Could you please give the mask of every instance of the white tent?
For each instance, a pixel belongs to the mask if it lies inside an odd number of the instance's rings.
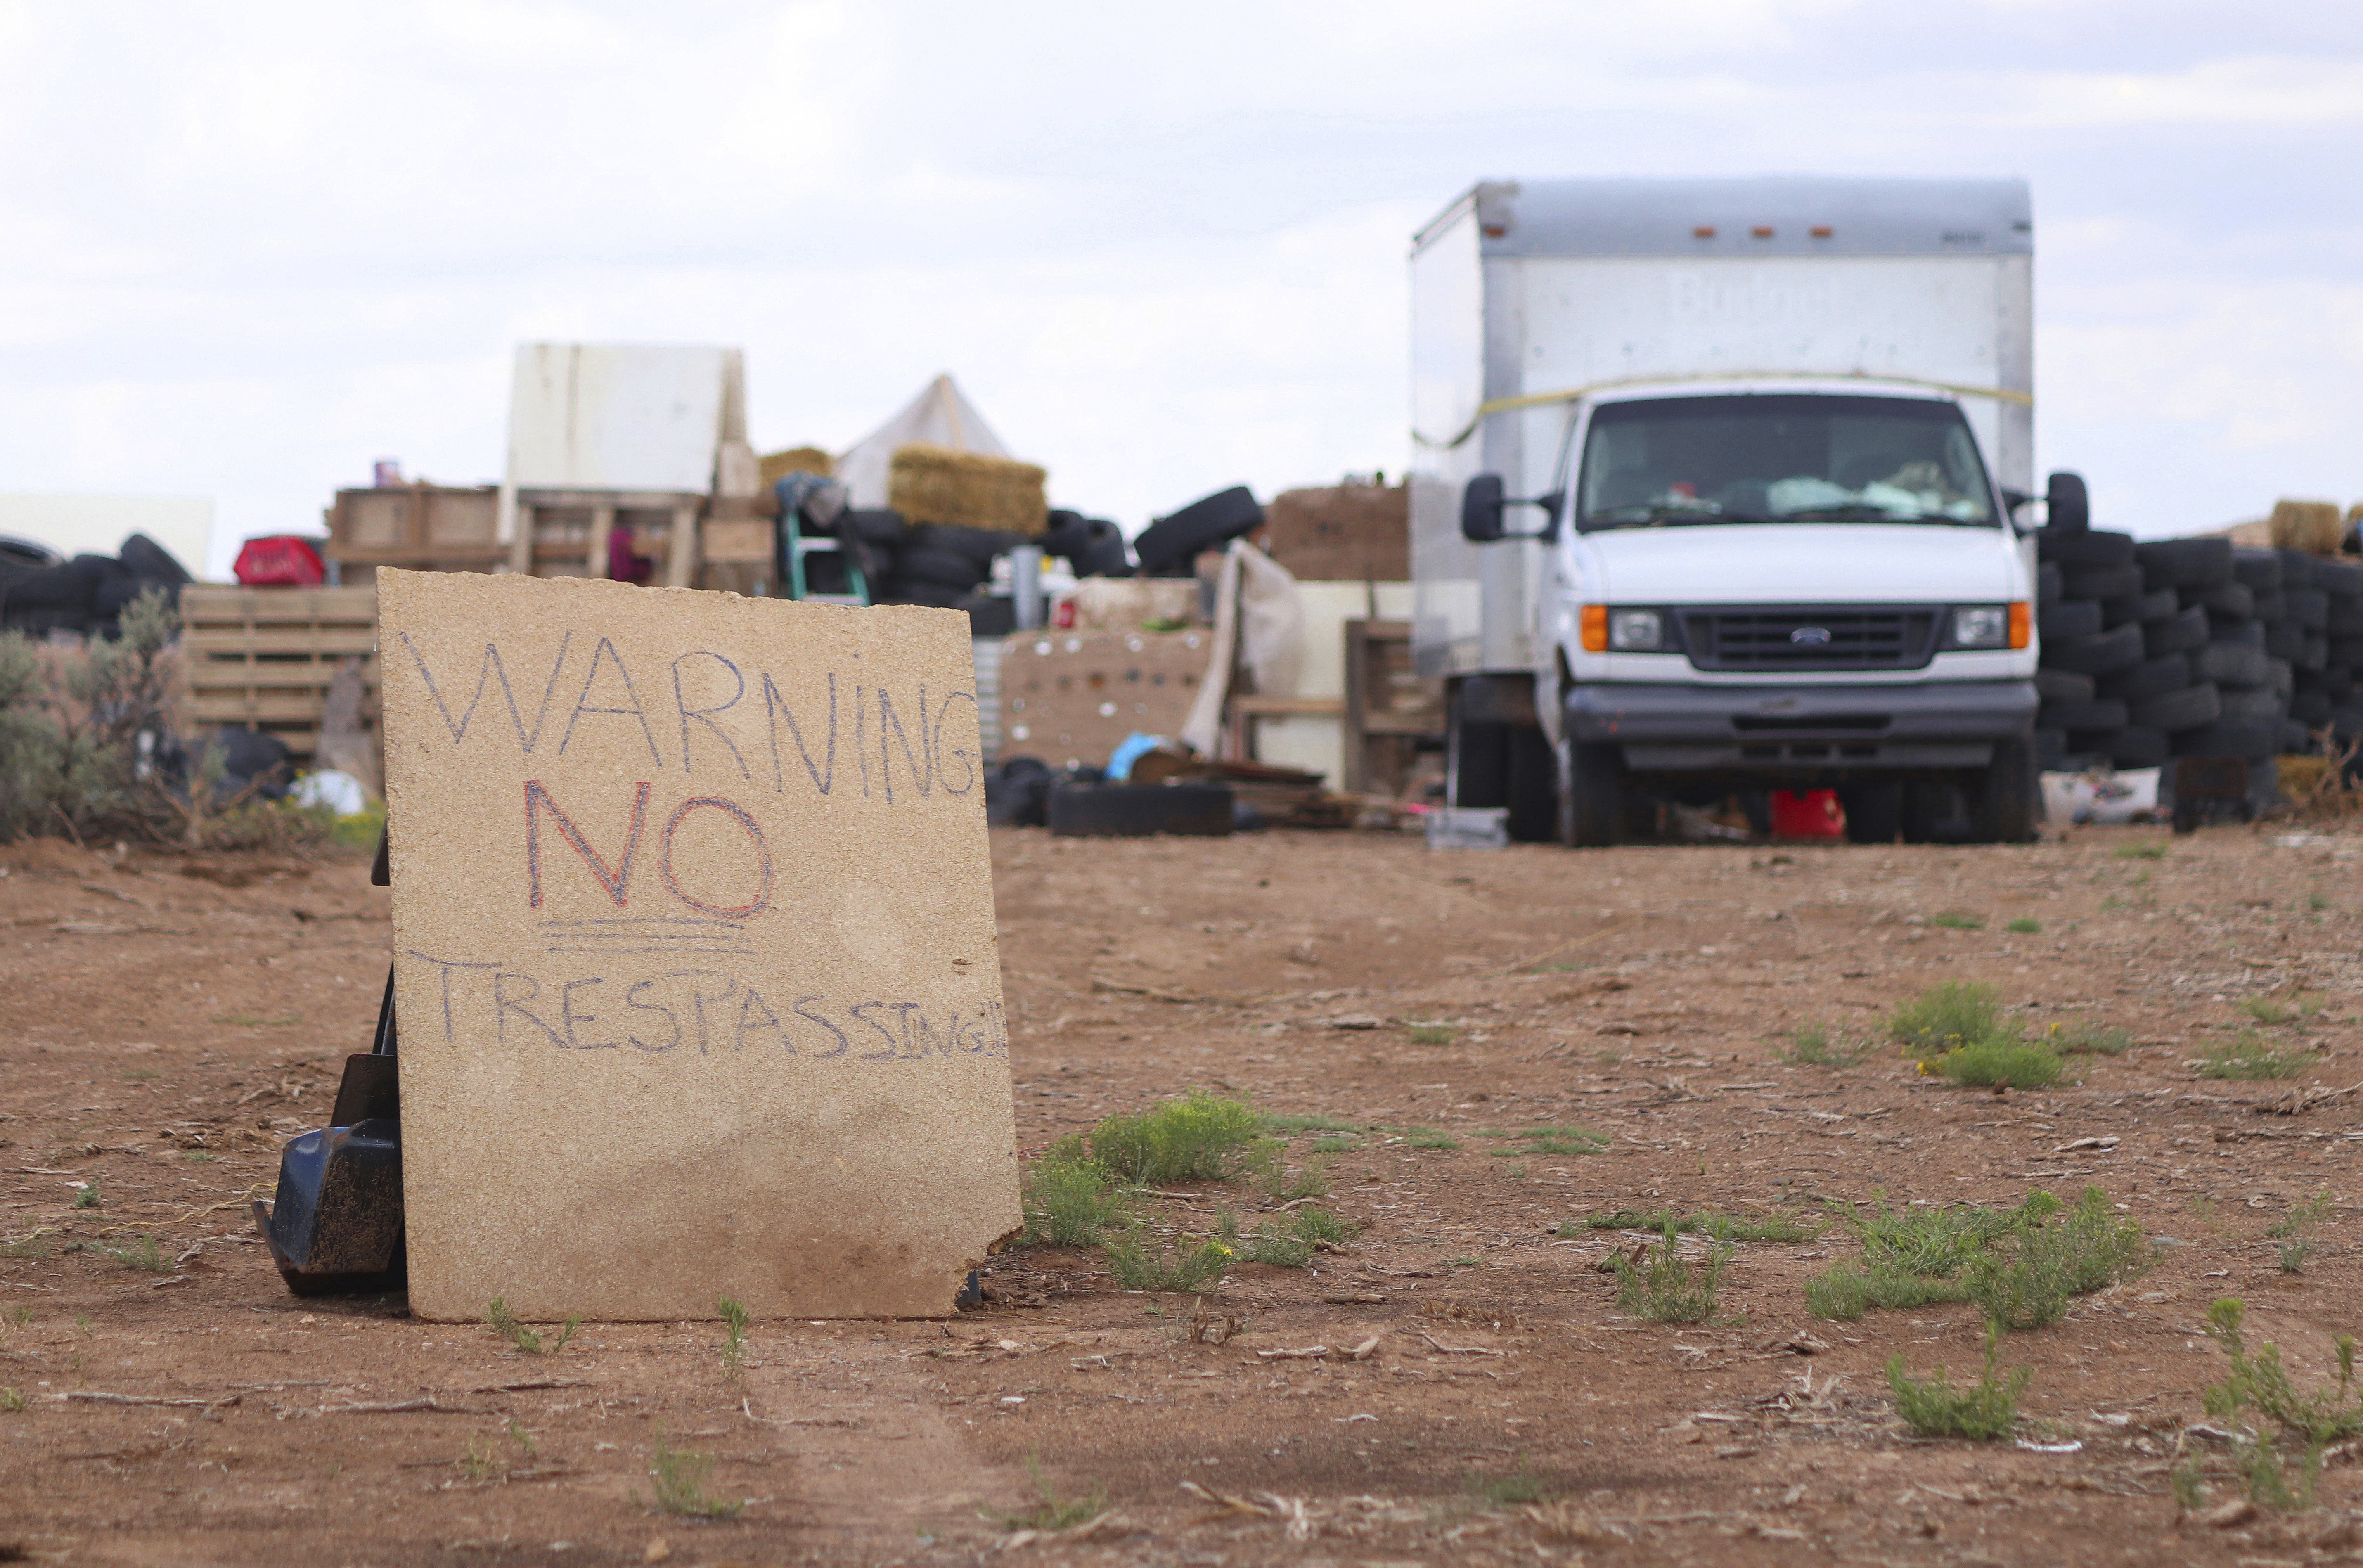
[[[852,506],[872,508],[888,506],[889,471],[893,450],[906,444],[926,444],[1003,458],[1013,455],[948,374],[938,374],[921,394],[886,423],[838,458],[834,463],[835,477],[847,486]]]

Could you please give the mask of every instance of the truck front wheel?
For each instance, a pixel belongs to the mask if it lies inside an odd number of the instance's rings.
[[[1974,836],[1980,842],[2028,843],[2038,836],[2040,788],[2031,740],[2024,737],[1996,741],[1990,765],[1970,790]]]
[[[1570,740],[1564,743],[1559,795],[1559,838],[1568,848],[1606,847],[1616,844],[1624,820],[1626,783],[1621,754],[1615,745],[1582,744]]]

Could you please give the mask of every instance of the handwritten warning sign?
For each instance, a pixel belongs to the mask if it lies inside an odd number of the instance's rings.
[[[918,608],[855,609],[578,580],[380,571],[379,599],[412,1309],[429,1319],[476,1319],[497,1296],[521,1317],[656,1319],[711,1317],[723,1295],[760,1314],[814,1317],[940,1315],[993,1241],[1018,1225],[1013,1106],[982,802],[978,713],[965,617]]]

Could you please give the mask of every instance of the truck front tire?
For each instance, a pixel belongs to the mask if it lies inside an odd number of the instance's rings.
[[[1581,743],[1570,740],[1564,743],[1559,805],[1560,842],[1570,848],[1608,847],[1617,843],[1624,822],[1626,785],[1621,753],[1616,746]]]
[[[2040,786],[2031,743],[2025,738],[2014,738],[1995,742],[1991,762],[1970,793],[1975,840],[1983,842],[2014,843],[2032,842],[2037,836],[2041,813]]]

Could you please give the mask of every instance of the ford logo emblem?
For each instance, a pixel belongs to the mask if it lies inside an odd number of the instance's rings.
[[[1790,640],[1794,644],[1811,646],[1821,646],[1830,644],[1833,636],[1826,628],[1812,626],[1796,628],[1790,633]]]

